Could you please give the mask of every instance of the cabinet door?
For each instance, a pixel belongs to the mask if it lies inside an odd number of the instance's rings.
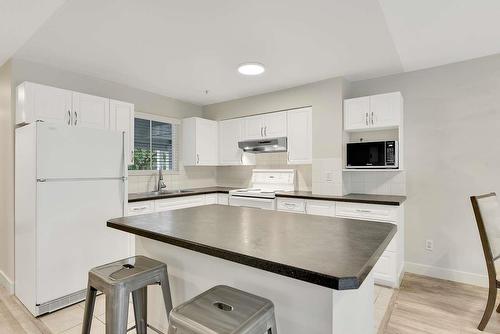
[[[109,99],[91,95],[73,92],[73,96],[72,107],[73,115],[73,125],[84,127],[102,129],[109,129]]]
[[[233,119],[231,120],[219,121],[219,164],[224,165],[242,165],[242,158],[243,154],[242,150],[238,148],[238,143],[241,139],[242,127],[242,123],[241,119]]]
[[[370,97],[366,96],[368,97],[363,97],[344,100],[344,130],[359,130],[368,128],[370,125],[370,120],[369,116],[370,110]]]
[[[122,131],[126,132],[125,141],[125,152],[127,152],[127,160],[129,164],[133,164],[134,154],[133,155],[134,147],[134,105],[129,103],[114,100],[110,100],[110,114],[109,129],[117,131]]]
[[[16,115],[17,123],[30,123],[38,120],[42,120],[46,122],[70,125],[72,121],[71,118],[71,112],[72,92],[67,90],[27,82],[20,85],[17,89],[17,96]]]
[[[215,121],[200,118],[196,118],[196,157],[197,165],[217,165],[218,155],[218,134],[217,136],[218,129],[217,122]]]
[[[283,137],[287,136],[287,112],[277,112],[275,113],[271,113],[263,115],[263,125],[264,127],[263,132],[265,138],[270,138]]]
[[[248,117],[243,118],[244,134],[244,140],[247,140],[260,139],[264,137],[263,129],[264,131],[263,122],[263,116],[259,115],[258,116],[254,116]]]
[[[401,114],[402,106],[402,97],[400,92],[393,92],[393,93],[374,95],[370,97],[370,122],[372,127],[395,127],[400,125]]]
[[[307,200],[306,203],[306,212],[307,214],[324,216],[334,217],[335,215],[335,202],[330,201],[312,200]]]
[[[287,120],[288,148],[288,164],[312,164],[312,109],[310,108],[297,109],[299,110],[288,111]]]

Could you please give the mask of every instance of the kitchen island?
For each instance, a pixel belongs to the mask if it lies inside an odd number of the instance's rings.
[[[396,232],[396,225],[326,217],[217,205],[197,207],[108,220],[108,226],[138,235],[136,242],[136,253],[164,261],[168,265],[174,306],[178,305],[215,285],[225,284],[271,299],[275,304],[278,329],[281,333],[293,334],[298,333],[347,333],[352,334],[373,332],[373,280],[371,270]],[[167,322],[159,291],[150,288],[149,318],[151,323],[165,330]]]

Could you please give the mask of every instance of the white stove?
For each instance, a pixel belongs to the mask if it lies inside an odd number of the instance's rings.
[[[291,169],[254,169],[252,172],[252,188],[240,189],[229,191],[229,205],[235,206],[250,207],[271,210],[275,210],[276,206],[275,199],[275,193],[279,191],[291,191],[295,190],[295,170]]]

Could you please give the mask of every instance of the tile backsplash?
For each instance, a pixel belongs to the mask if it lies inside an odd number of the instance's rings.
[[[380,194],[381,195],[406,195],[406,175],[405,171],[401,171],[397,172],[393,171],[350,171],[348,172],[344,172],[343,178],[344,188],[346,193]]]
[[[184,167],[180,166],[180,171],[173,173],[165,172],[163,176],[167,189],[174,190],[192,188],[216,186],[216,167]],[[158,176],[158,172],[134,171],[130,171],[128,179],[129,193],[136,193],[153,191],[156,188]]]

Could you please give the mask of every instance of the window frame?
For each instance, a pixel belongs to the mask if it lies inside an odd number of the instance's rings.
[[[173,146],[177,147],[176,157],[173,158],[177,160],[177,170],[162,170],[162,174],[179,174],[180,164],[180,157],[179,159],[180,151],[180,144],[179,146],[180,136],[179,132],[180,130],[181,120],[174,118],[152,114],[137,112],[135,112],[134,117],[134,124],[135,122],[135,118],[165,123],[169,123],[177,127],[177,135],[173,144]],[[145,175],[143,176],[156,175],[158,172],[158,170],[152,169],[147,170],[128,170],[128,175]],[[135,137],[133,143],[134,147],[134,152],[135,150]]]

